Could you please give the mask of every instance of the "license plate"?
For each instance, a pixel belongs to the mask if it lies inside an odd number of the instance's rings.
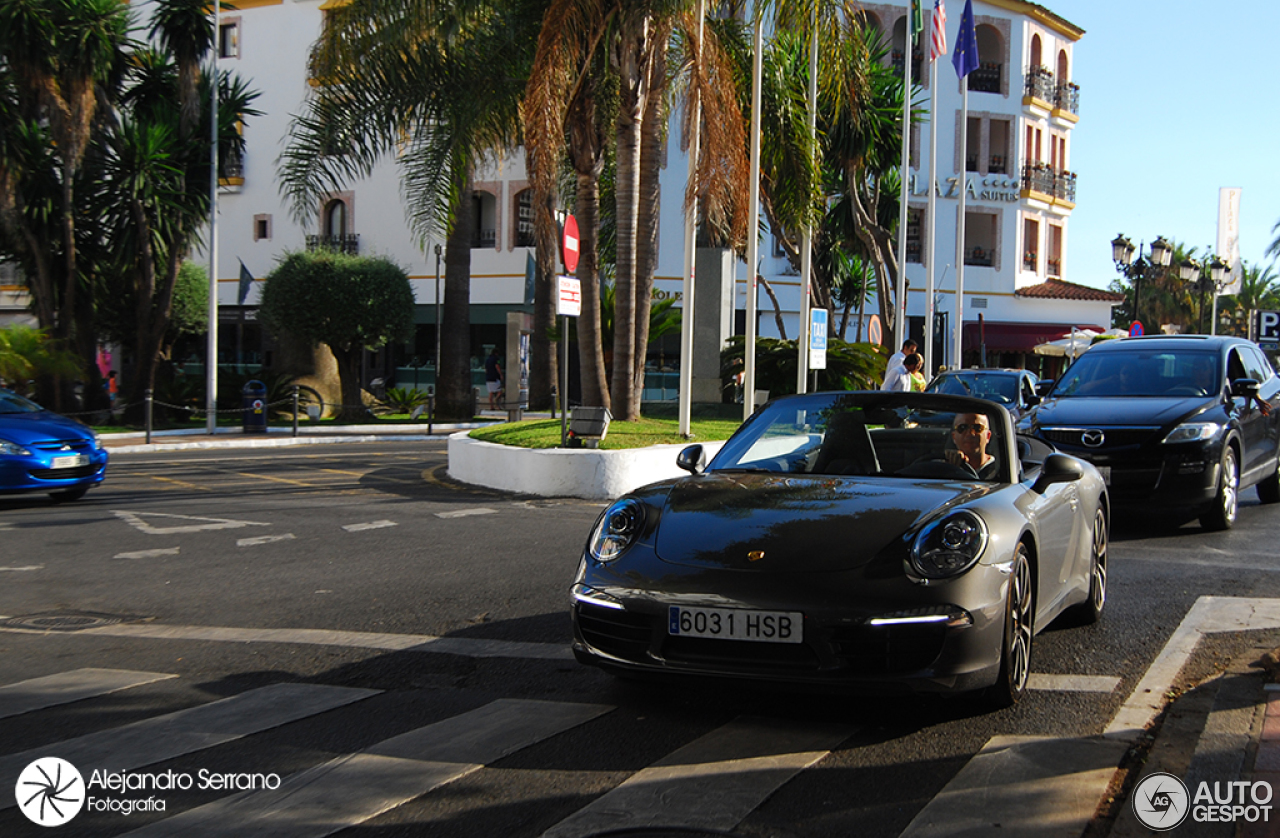
[[[693,608],[670,605],[668,635],[762,642],[787,643],[803,643],[803,616],[802,612],[780,612],[739,609]]]
[[[72,468],[88,464],[88,455],[75,455],[54,457],[52,460],[51,468],[56,469]]]
[[[1111,484],[1111,466],[1095,466],[1101,475],[1104,481],[1104,484],[1108,486]]]

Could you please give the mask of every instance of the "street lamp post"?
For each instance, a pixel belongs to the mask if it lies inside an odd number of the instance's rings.
[[[1137,250],[1138,258],[1134,260],[1135,249],[1130,240],[1120,233],[1111,243],[1114,262],[1117,270],[1133,282],[1134,291],[1133,304],[1133,321],[1140,322],[1140,294],[1141,282],[1149,272],[1154,274],[1154,269],[1162,269],[1170,265],[1173,249],[1163,237],[1159,236],[1150,246],[1148,256],[1144,257],[1141,244]]]
[[[1186,283],[1195,283],[1195,290],[1199,291],[1200,299],[1198,319],[1200,333],[1205,334],[1205,298],[1211,287],[1216,298],[1229,265],[1216,256],[1206,257],[1202,262],[1187,258],[1179,264],[1179,277]],[[1211,319],[1211,329],[1215,325]]]

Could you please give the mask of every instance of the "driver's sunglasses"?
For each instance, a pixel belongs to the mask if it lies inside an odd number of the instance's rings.
[[[959,433],[981,433],[988,430],[987,426],[975,423],[971,424],[967,423],[962,423],[953,426],[953,431]]]

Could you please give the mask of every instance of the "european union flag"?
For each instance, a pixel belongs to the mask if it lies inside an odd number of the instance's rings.
[[[972,0],[966,0],[961,18],[952,61],[958,75],[962,79],[979,67],[979,58],[972,7]]]
[[[243,305],[246,299],[252,284],[254,278],[241,259],[240,264],[239,286],[238,293],[238,305]]]

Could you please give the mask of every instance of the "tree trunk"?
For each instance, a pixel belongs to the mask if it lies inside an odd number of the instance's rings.
[[[639,405],[634,392],[636,332],[636,262],[641,135],[647,101],[647,61],[650,57],[649,33],[650,19],[641,14],[623,20],[617,61],[621,80],[619,108],[616,126],[616,221],[617,241],[614,327],[614,349],[611,391],[614,413],[620,421],[636,421],[639,417]]]
[[[346,348],[331,347],[332,351],[337,362],[341,384],[342,408],[336,416],[340,419],[350,421],[361,421],[369,415],[363,403],[363,396],[360,384],[360,365],[362,354],[362,348],[358,346]]]
[[[555,324],[556,297],[554,284],[557,233],[553,212],[552,196],[539,194],[535,187],[534,205],[535,255],[535,295],[531,341],[530,408],[534,410],[544,410],[554,407],[553,394],[558,386],[559,346],[551,337]]]
[[[441,330],[441,357],[438,364],[437,405],[440,418],[466,421],[471,418],[472,400],[469,309],[470,298],[471,245],[473,224],[471,202],[471,172],[464,171],[457,174],[459,182],[456,202],[452,214],[452,224],[446,241],[445,254],[445,283]],[[346,397],[346,385],[344,381],[344,404]]]
[[[779,332],[780,339],[784,341],[787,340],[785,326],[782,316],[778,299],[769,282],[762,276],[758,276],[757,279],[760,285],[764,289],[772,304],[774,309],[775,322]]]
[[[579,261],[576,273],[582,288],[582,311],[577,323],[581,392],[584,405],[612,407],[605,372],[601,327],[599,253],[599,180],[603,167],[604,138],[598,128],[594,95],[588,85],[583,88],[570,107],[568,122],[570,153],[576,174],[577,196],[576,202],[579,233]]]
[[[643,395],[652,303],[652,292],[656,268],[660,217],[660,175],[665,117],[662,102],[666,92],[666,27],[654,43],[654,54],[649,64],[648,102],[646,106],[640,141],[635,286],[635,336],[634,373],[632,382],[635,418],[639,418]]]

